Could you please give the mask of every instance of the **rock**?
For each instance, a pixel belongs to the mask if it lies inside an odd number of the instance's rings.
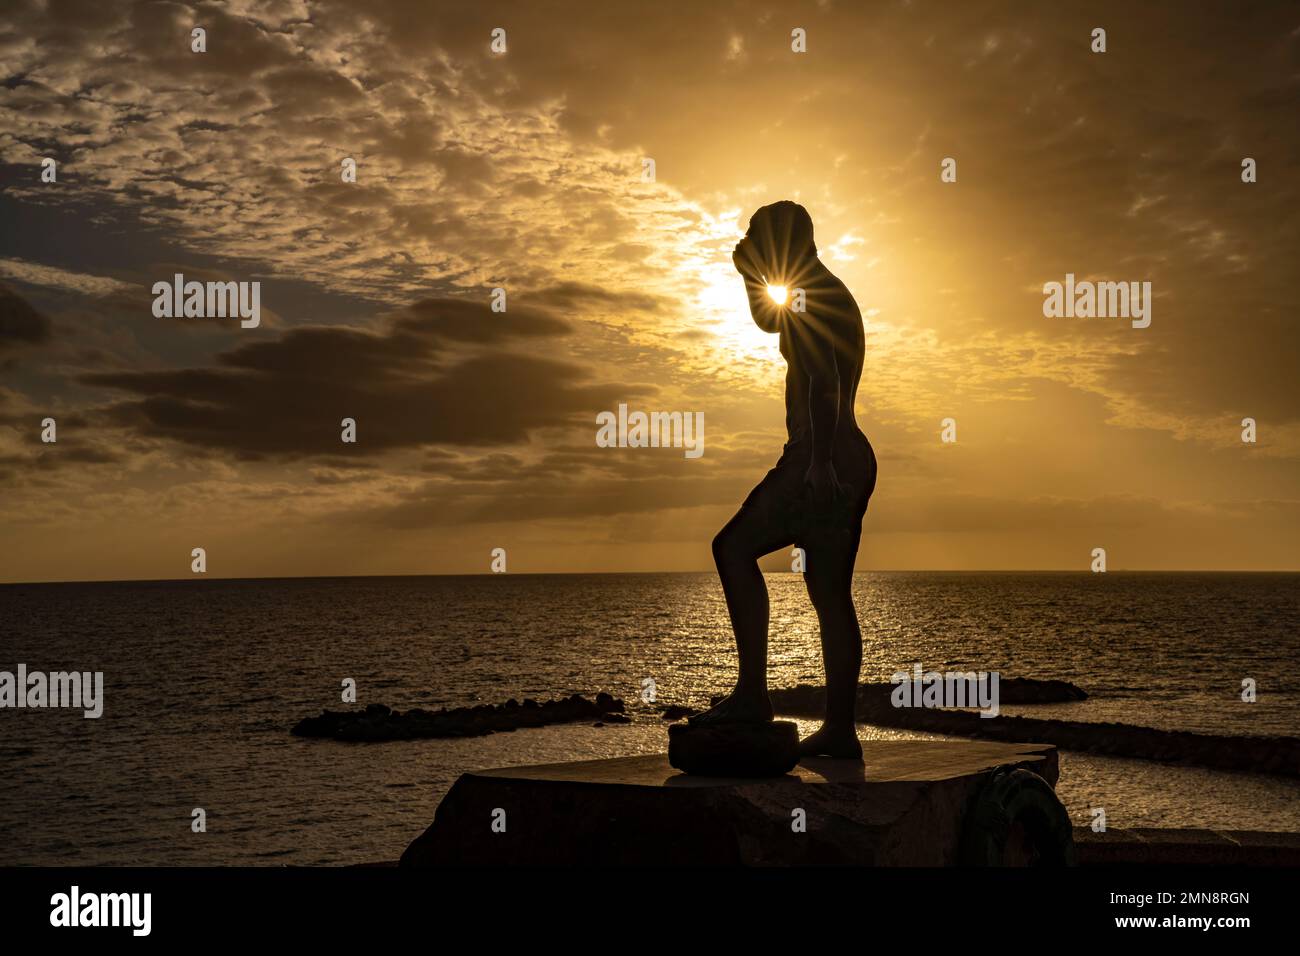
[[[1049,740],[1061,749],[1227,770],[1300,777],[1300,736],[1232,736],[1168,730],[1111,722],[1104,723],[1000,714],[991,718],[969,711],[893,706],[890,697],[896,685],[876,683],[859,686],[856,719],[862,723],[932,733],[1006,741]],[[1002,679],[999,703],[1044,703],[1087,699],[1085,691],[1068,682],[1025,679]],[[816,717],[824,712],[825,688],[801,684],[794,688],[770,691],[774,707],[783,715]]]
[[[622,701],[607,694],[600,694],[595,702],[575,694],[568,698],[540,703],[530,700],[521,705],[514,698],[499,706],[483,705],[436,711],[413,708],[405,713],[394,711],[382,704],[372,704],[359,711],[344,712],[326,711],[319,716],[302,719],[292,730],[293,735],[353,742],[370,742],[432,738],[469,737],[551,724],[598,719],[614,723],[628,722]]]
[[[1089,696],[1083,689],[1067,681],[1000,677],[998,690],[999,704],[1006,705],[1060,703],[1086,700]],[[770,692],[771,700],[778,713],[796,716],[822,716],[825,705],[825,687],[816,685],[800,684],[793,688],[775,689]],[[879,715],[895,710],[890,699],[899,686],[889,682],[869,682],[859,685],[856,708],[858,721],[874,723]],[[978,685],[967,682],[967,698],[974,701]]]
[[[786,775],[759,779],[692,777],[672,769],[663,753],[562,764],[482,770],[461,775],[438,806],[431,825],[401,855],[403,866],[646,866],[651,867],[749,865],[943,866],[957,864],[967,807],[999,767],[1023,767],[1054,783],[1059,771],[1055,749],[1047,745],[974,742],[864,739],[864,762],[810,757]],[[497,833],[489,822],[504,811],[509,828]],[[793,810],[802,810],[807,829],[792,828]]]
[[[1208,866],[1258,867],[1263,866],[1300,867],[1300,834],[1280,832],[1147,828],[1126,829],[1110,827],[1102,833],[1094,832],[1088,825],[1074,828],[1077,861],[1082,865],[1111,866],[1153,865],[1169,867]]]
[[[1061,680],[1042,680],[1027,678],[1000,678],[999,701],[1004,704],[1025,704],[1066,702],[1088,699],[1088,694],[1082,689],[1072,683]]]
[[[665,707],[662,714],[663,719],[672,721],[679,720],[685,717],[691,716],[698,712],[695,708],[682,705],[672,704]]]
[[[670,765],[688,774],[717,777],[771,777],[785,775],[795,767],[799,760],[797,724],[789,721],[773,721],[760,723],[733,723],[702,725],[675,724],[668,727],[669,741],[668,758]]]

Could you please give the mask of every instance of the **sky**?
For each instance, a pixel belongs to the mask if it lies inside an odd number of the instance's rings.
[[[856,414],[880,461],[858,569],[1088,569],[1102,547],[1110,570],[1300,569],[1300,412],[1295,375],[1300,289],[1300,7],[1290,3],[760,2],[574,3],[13,2],[0,16],[0,582],[191,577],[192,548],[205,549],[209,577],[487,572],[498,547],[512,573],[706,570],[713,536],[781,453],[783,365],[775,339],[753,326],[730,252],[757,206],[792,198],[810,210],[822,259],[851,289],[865,318],[867,354]],[[261,320],[155,316],[153,286],[179,272],[188,280],[260,282]],[[704,450],[599,447],[596,418],[623,403],[635,410],[704,414]],[[1151,283],[1151,320],[1044,316],[1044,284],[1076,280]],[[341,441],[342,418],[355,419],[357,441]]]

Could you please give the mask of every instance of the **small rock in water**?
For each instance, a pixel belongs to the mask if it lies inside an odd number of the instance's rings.
[[[689,774],[722,777],[767,777],[784,775],[795,767],[799,758],[797,725],[789,720],[756,723],[731,723],[699,725],[679,723],[668,727],[669,741],[668,758],[672,766]]]

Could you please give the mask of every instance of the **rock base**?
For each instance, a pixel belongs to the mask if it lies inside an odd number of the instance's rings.
[[[481,771],[462,775],[440,803],[431,826],[408,846],[401,865],[561,865],[630,866],[848,864],[882,866],[936,866],[957,864],[967,810],[999,766],[1030,769],[1054,785],[1058,771],[1056,750],[1049,745],[953,741],[863,740],[864,762],[808,757],[786,775],[763,779],[688,775],[672,768],[664,754]]]
[[[1210,830],[1206,829],[1110,828],[1099,834],[1088,827],[1075,827],[1074,834],[1078,863],[1087,866],[1147,865],[1158,866],[1256,866],[1300,867],[1300,834],[1284,832]]]
[[[759,723],[734,723],[707,725],[675,724],[668,728],[668,761],[671,766],[688,774],[718,777],[778,777],[788,773],[798,764],[798,725],[790,721],[770,721]]]

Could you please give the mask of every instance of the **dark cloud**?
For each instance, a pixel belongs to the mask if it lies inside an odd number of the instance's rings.
[[[502,495],[494,485],[458,481],[431,481],[394,504],[360,510],[355,517],[359,522],[389,529],[412,529],[501,522],[524,522],[555,519],[606,519],[637,514],[649,514],[670,509],[709,506],[724,508],[734,505],[744,480],[683,458],[679,449],[654,449],[658,473],[647,477],[601,476],[576,470],[514,483],[510,494]],[[615,449],[598,449],[611,464],[619,452]]]
[[[50,339],[52,327],[50,320],[9,287],[0,282],[0,351],[25,346],[42,344]]]
[[[424,300],[390,317],[379,332],[346,327],[297,327],[273,339],[242,344],[220,355],[216,366],[167,370],[98,372],[81,376],[82,383],[122,391],[134,396],[98,411],[104,421],[147,435],[251,459],[359,455],[434,444],[479,448],[525,441],[533,431],[585,419],[630,392],[625,386],[587,383],[588,372],[575,364],[516,351],[512,348],[533,338],[550,339],[567,333],[568,325],[544,312],[517,306],[496,314],[485,304],[449,299]],[[342,418],[356,419],[359,440],[353,446],[340,441]]]
[[[655,312],[668,308],[672,303],[663,297],[651,294],[614,290],[587,283],[568,281],[555,284],[529,294],[529,299],[543,306],[566,310],[589,310],[596,306],[630,311]]]

